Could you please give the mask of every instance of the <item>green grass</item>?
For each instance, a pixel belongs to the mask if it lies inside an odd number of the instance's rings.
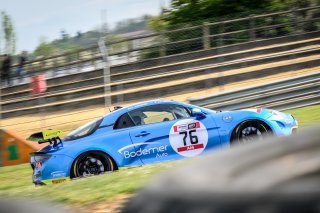
[[[174,166],[182,161],[175,161],[173,162],[169,162],[146,165],[142,167],[134,167],[121,169],[119,172],[115,172],[102,175],[85,178],[69,181],[65,183],[36,187],[31,183],[31,175],[32,171],[29,164],[25,164],[0,168],[0,197],[6,197],[39,198],[51,201],[68,204],[69,205],[87,205],[107,200],[109,198],[113,198],[119,195],[131,194],[137,190],[156,174]]]
[[[298,120],[299,126],[300,127],[306,127],[311,125],[318,124],[320,123],[320,105],[313,105],[315,106],[311,106],[297,109],[289,110],[286,111],[286,112],[291,114]]]
[[[140,167],[126,168],[122,169],[118,172],[86,178],[55,185],[50,185],[43,187],[35,187],[31,182],[31,175],[32,171],[30,165],[26,164],[16,166],[0,167],[0,196],[5,197],[9,196],[14,197],[40,198],[51,201],[54,201],[71,205],[89,205],[98,202],[106,201],[119,195],[132,194],[140,188],[155,175],[182,162],[183,161],[172,161],[174,162],[169,162],[147,165]],[[314,123],[320,123],[320,105],[306,107],[287,111],[296,117],[299,122],[299,127],[304,127]]]

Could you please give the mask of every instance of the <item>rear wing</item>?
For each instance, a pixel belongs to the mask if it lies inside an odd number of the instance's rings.
[[[49,143],[55,146],[56,145],[62,142],[61,137],[63,134],[64,133],[60,130],[56,130],[48,129],[50,130],[45,130],[41,132],[35,133],[31,135],[26,139],[32,141],[37,142],[40,144],[45,143]]]

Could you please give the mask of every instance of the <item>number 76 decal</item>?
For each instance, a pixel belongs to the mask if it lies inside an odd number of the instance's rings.
[[[198,143],[198,139],[197,135],[192,135],[192,133],[196,133],[196,130],[190,130],[189,133],[190,143],[192,144],[196,144]],[[179,132],[179,134],[183,134],[184,135],[183,140],[184,146],[187,146],[187,142],[186,139],[188,134],[187,131],[183,131],[185,132]]]
[[[169,139],[172,147],[178,154],[186,157],[190,157],[198,155],[204,150],[207,144],[208,140],[208,133],[206,127],[199,121],[197,121],[190,119],[176,122],[172,127],[170,131],[170,135]]]

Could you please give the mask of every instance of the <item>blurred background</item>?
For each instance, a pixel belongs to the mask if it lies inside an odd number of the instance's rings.
[[[118,105],[124,105],[150,99],[171,99],[188,102],[195,98],[241,88],[251,85],[267,83],[317,72],[319,64],[319,40],[320,14],[319,5],[316,0],[300,1],[289,0],[239,1],[217,1],[213,0],[193,1],[155,1],[151,4],[144,5],[137,1],[137,5],[126,8],[126,0],[119,3],[100,1],[87,5],[72,7],[75,2],[66,3],[58,2],[48,6],[58,9],[65,7],[60,14],[56,11],[42,17],[44,6],[37,1],[26,3],[26,8],[18,10],[19,15],[11,11],[15,6],[11,1],[3,4],[10,11],[1,8],[1,36],[0,51],[3,56],[1,61],[6,61],[4,54],[10,55],[9,68],[2,77],[1,100],[1,126],[6,129],[12,129],[24,136],[45,128],[61,128],[68,131],[79,125],[109,112],[108,107]],[[318,93],[310,93],[310,88],[297,93],[281,94],[287,103],[292,95],[301,106],[312,103],[319,103]],[[275,105],[278,96],[272,96],[267,104],[259,101],[249,103],[240,107],[264,106],[282,109],[293,108],[288,105],[284,107]],[[39,12],[32,15],[35,26],[42,27],[35,20],[44,24],[45,28],[36,30],[38,34],[24,29],[23,24],[33,25],[19,16],[23,13],[26,18],[34,12]],[[215,109],[226,109],[220,98],[208,101],[198,100],[193,102],[202,106],[209,106]],[[32,46],[25,39],[29,34],[33,35],[31,41],[38,35],[39,43]],[[122,14],[122,20],[118,17],[113,18],[114,10]],[[37,91],[36,86],[44,81],[44,89]],[[300,100],[303,92],[308,93],[307,100]],[[140,16],[126,19],[131,12]],[[61,28],[60,32],[51,33],[57,26]],[[289,88],[294,82],[280,84]],[[260,89],[261,93],[266,93],[265,87]],[[87,21],[81,26],[83,18],[92,22]],[[52,19],[56,20],[49,30]],[[90,15],[94,11],[95,21]],[[78,18],[70,17],[82,13]],[[14,16],[9,11],[15,14],[18,20],[14,20]],[[71,30],[62,28],[69,25]],[[75,30],[74,24],[80,29]],[[88,7],[87,13],[83,8]],[[273,85],[274,89],[280,86]],[[227,108],[233,109],[234,105]]]
[[[230,110],[253,107],[266,107],[292,113],[298,120],[301,128],[320,122],[320,94],[319,90],[320,70],[320,0],[241,0],[237,1],[223,0],[137,0],[133,2],[128,0],[57,1],[45,3],[39,0],[23,2],[16,0],[1,0],[0,11],[0,61],[1,75],[0,110],[1,145],[0,164],[4,166],[27,162],[28,157],[22,155],[40,147],[28,144],[24,139],[32,133],[46,129],[60,129],[67,132],[89,121],[108,113],[114,106],[124,106],[138,102],[153,99],[165,99],[181,101],[217,110]],[[82,207],[88,205],[92,210],[92,204],[119,197],[120,203],[137,189],[160,168],[169,168],[177,163],[171,163],[155,166],[151,165],[143,169],[129,170],[105,179],[98,177],[97,181],[83,180],[87,187],[73,183],[68,185],[36,190],[31,183],[31,169],[25,164],[0,168],[0,195],[46,197],[50,195],[51,200]],[[11,146],[16,141],[23,154],[6,159],[5,151],[7,146]],[[110,190],[95,189],[94,195],[79,197],[81,193],[105,184],[105,181],[111,181]],[[119,201],[111,202],[111,206]],[[128,182],[133,183],[123,187]],[[136,182],[132,182],[133,176]]]

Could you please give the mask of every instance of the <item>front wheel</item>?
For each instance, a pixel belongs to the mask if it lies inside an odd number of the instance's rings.
[[[93,152],[87,152],[82,154],[77,158],[72,167],[71,176],[71,178],[82,177],[90,176],[95,175],[101,174],[106,172],[115,170],[115,168],[114,164],[112,160],[109,156],[104,153],[96,151],[91,151]]]
[[[239,124],[235,129],[232,134],[231,140],[231,144],[238,143],[242,144],[251,143],[262,140],[266,135],[272,133],[272,131],[268,125],[261,121],[255,120],[248,120]]]

